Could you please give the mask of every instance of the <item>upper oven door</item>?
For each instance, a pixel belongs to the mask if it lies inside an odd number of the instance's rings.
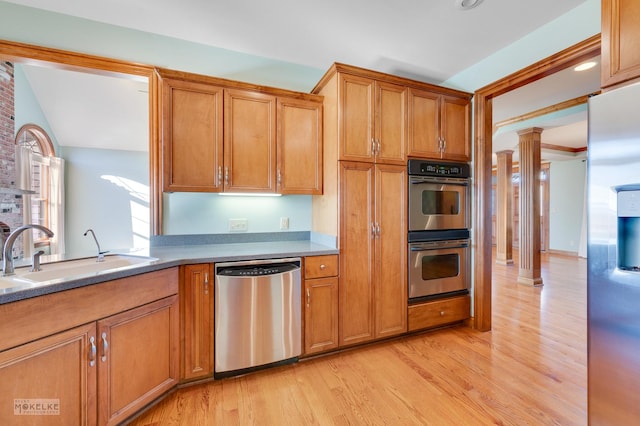
[[[409,231],[464,229],[470,228],[469,201],[469,179],[442,178],[438,177],[409,176]]]

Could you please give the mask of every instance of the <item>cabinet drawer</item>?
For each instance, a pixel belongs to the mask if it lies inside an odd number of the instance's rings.
[[[455,297],[409,306],[408,311],[408,329],[411,331],[434,327],[464,320],[470,317],[470,296],[466,295],[465,296]]]
[[[338,255],[325,255],[323,256],[313,256],[305,258],[305,279],[309,279],[336,276],[338,275]]]

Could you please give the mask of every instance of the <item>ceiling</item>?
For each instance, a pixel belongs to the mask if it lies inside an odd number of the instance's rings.
[[[471,10],[458,10],[455,0],[346,0],[325,0],[319,3],[306,0],[280,0],[276,2],[261,2],[254,0],[124,0],[105,0],[98,2],[71,0],[9,0],[10,2],[241,52],[325,70],[334,62],[341,62],[438,84],[521,38],[530,32],[581,4],[585,0],[537,0],[533,2],[518,2],[511,0],[486,0]],[[77,107],[86,101],[71,98],[87,93],[76,83],[70,81],[63,97],[46,85],[44,71],[25,71],[39,97],[52,127],[61,145],[83,146],[89,134],[96,139],[100,136],[122,138],[132,124],[133,111],[125,111],[144,89],[122,83],[127,101],[123,101],[112,81],[100,95],[113,100],[101,109],[113,112],[122,110],[121,119],[128,122],[101,123],[87,116],[89,108]],[[543,83],[505,94],[494,100],[494,122],[598,90],[599,75],[591,81],[578,84],[575,75],[555,76],[549,87],[541,90]],[[555,144],[586,144],[586,113],[542,126],[544,142]],[[77,103],[75,125],[66,125],[65,134],[53,113],[68,110],[66,104]],[[511,136],[496,134],[495,145],[499,149],[517,146],[512,128]],[[56,87],[64,87],[63,77],[58,76]],[[95,111],[94,117],[104,120],[105,114]],[[554,143],[546,141],[553,136]]]

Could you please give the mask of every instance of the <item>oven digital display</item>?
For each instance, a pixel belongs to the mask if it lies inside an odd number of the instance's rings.
[[[422,174],[435,175],[448,175],[455,176],[460,175],[462,171],[460,167],[453,165],[435,164],[423,163],[420,169]]]

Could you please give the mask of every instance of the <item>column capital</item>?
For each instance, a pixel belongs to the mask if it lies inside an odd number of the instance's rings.
[[[524,135],[534,133],[540,134],[542,133],[544,129],[539,127],[533,127],[531,128],[524,129],[517,131],[518,136],[519,135]]]

